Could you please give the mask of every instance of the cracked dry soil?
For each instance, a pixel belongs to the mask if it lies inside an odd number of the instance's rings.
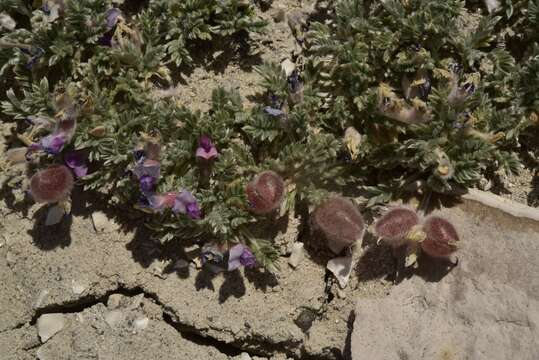
[[[359,277],[355,275],[347,291],[334,296],[336,288],[331,279],[326,277],[325,269],[307,256],[297,270],[292,270],[283,258],[281,272],[275,277],[258,270],[236,271],[215,276],[192,266],[177,268],[178,260],[190,258],[180,247],[174,248],[152,242],[146,233],[125,227],[120,231],[96,233],[90,216],[94,210],[87,202],[75,206],[71,220],[49,228],[43,227],[44,214],[39,205],[32,206],[26,214],[10,210],[4,202],[0,204],[1,247],[0,254],[0,346],[6,359],[90,359],[94,358],[117,359],[159,358],[164,359],[232,359],[239,356],[261,357],[275,359],[344,359],[351,325],[351,313],[354,305],[351,294],[359,286]],[[44,344],[39,340],[36,324],[42,314],[63,313],[68,324]],[[376,279],[360,283],[361,287],[372,286],[361,295],[383,294],[386,286]],[[148,326],[142,329],[137,328],[138,318],[148,318]],[[116,313],[115,321],[110,320],[110,312]]]

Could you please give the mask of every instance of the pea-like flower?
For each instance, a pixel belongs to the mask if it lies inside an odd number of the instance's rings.
[[[105,16],[105,24],[107,31],[97,40],[100,45],[111,47],[112,45],[112,39],[117,25],[121,18],[122,14],[121,10],[117,8],[111,8],[106,11]]]
[[[83,177],[87,175],[88,171],[88,167],[86,163],[86,157],[83,151],[72,151],[65,154],[64,159],[65,164],[72,170],[77,177]]]
[[[54,130],[51,134],[44,137],[38,142],[30,145],[27,153],[30,154],[36,151],[43,151],[55,155],[60,153],[63,149],[71,140],[75,132],[76,126],[76,121],[74,115],[73,116],[69,116],[59,120]]]
[[[202,212],[196,199],[190,192],[186,190],[182,190],[175,198],[173,208],[172,206],[172,211],[177,214],[178,213],[183,213],[188,215],[192,219],[198,219],[202,218]]]
[[[202,159],[207,160],[211,160],[216,158],[219,154],[216,148],[211,139],[211,138],[206,135],[204,135],[200,137],[199,141],[199,145],[196,151],[196,157]]]
[[[242,244],[238,244],[229,249],[228,271],[234,270],[242,266],[249,268],[255,267],[256,263],[256,259],[251,250],[246,246]]]

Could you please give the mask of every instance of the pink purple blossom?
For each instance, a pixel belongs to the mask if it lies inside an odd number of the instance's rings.
[[[199,145],[196,151],[196,157],[199,158],[206,160],[211,160],[217,157],[219,154],[216,148],[211,139],[211,138],[206,135],[204,135],[200,137],[199,141]]]
[[[86,158],[85,154],[81,151],[72,151],[65,154],[64,159],[65,164],[75,173],[76,177],[82,177],[86,176],[88,171],[88,167],[86,163]]]
[[[254,267],[256,264],[256,258],[248,247],[242,244],[238,244],[229,249],[228,271],[234,270],[242,266],[250,268]]]

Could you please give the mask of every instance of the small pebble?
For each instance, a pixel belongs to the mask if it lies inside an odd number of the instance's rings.
[[[37,321],[37,326],[38,334],[43,344],[44,343],[53,336],[60,331],[65,327],[66,321],[64,314],[60,313],[54,313],[50,314],[45,314],[41,315]]]
[[[287,77],[289,77],[293,72],[296,68],[296,66],[290,59],[286,59],[281,63],[281,67]]]
[[[144,317],[140,318],[134,319],[133,326],[137,331],[144,330],[147,326],[149,322],[149,320],[147,317]]]
[[[95,231],[98,233],[108,233],[116,231],[121,227],[113,220],[108,218],[106,214],[100,211],[95,211],[97,212],[92,213],[92,219]]]
[[[293,244],[291,254],[288,260],[289,265],[295,269],[297,268],[303,259],[304,255],[304,244],[300,242],[297,242]]]
[[[86,286],[73,280],[72,281],[72,290],[74,294],[78,295],[82,294],[85,291],[86,287]]]
[[[65,214],[65,210],[59,206],[55,205],[57,206],[53,206],[48,209],[47,216],[45,222],[45,226],[48,226],[55,225],[61,222],[62,219]]]
[[[349,280],[352,270],[352,263],[353,261],[352,256],[348,256],[344,257],[338,257],[330,260],[327,265],[327,269],[331,271],[337,279],[341,288],[345,288]]]
[[[105,321],[111,328],[115,328],[120,322],[124,320],[125,316],[123,312],[120,310],[112,310],[105,315]]]

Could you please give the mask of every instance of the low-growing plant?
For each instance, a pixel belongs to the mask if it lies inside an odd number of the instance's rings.
[[[325,129],[337,133],[352,125],[361,133],[362,143],[359,153],[351,162],[357,170],[355,176],[370,194],[370,205],[418,190],[451,193],[473,186],[490,171],[499,169],[508,174],[517,172],[521,165],[516,153],[519,137],[530,124],[528,119],[532,111],[537,111],[536,96],[528,91],[539,83],[525,76],[534,72],[530,67],[536,56],[537,1],[523,1],[514,6],[506,4],[488,14],[460,0],[439,1],[425,0],[404,1],[394,0],[383,1],[343,0],[329,4],[329,19],[324,23],[312,22],[307,38],[306,68],[315,78],[314,87],[324,99],[325,117],[331,120]],[[519,48],[511,46],[514,40],[523,46]]]
[[[3,119],[17,122],[18,139],[7,153],[9,162],[20,162],[24,156],[36,171],[29,184],[36,201],[52,202],[69,195],[75,176],[85,191],[103,193],[113,205],[136,208],[161,242],[187,239],[204,243],[202,261],[227,270],[258,265],[273,269],[279,256],[270,236],[253,231],[291,210],[313,208],[312,224],[325,235],[329,249],[336,254],[363,238],[365,223],[354,202],[333,194],[365,189],[369,206],[414,191],[449,193],[472,186],[492,170],[517,171],[520,165],[515,153],[521,139],[533,137],[530,127],[537,124],[538,103],[535,91],[539,82],[539,62],[536,29],[539,5],[536,0],[515,4],[511,14],[504,8],[482,15],[475,7],[458,0],[363,1],[342,0],[329,3],[325,24],[305,19],[297,22],[305,52],[294,66],[265,63],[257,67],[262,89],[252,107],[245,109],[238,91],[215,88],[207,111],[193,111],[172,97],[160,96],[159,89],[173,84],[172,74],[193,63],[196,46],[215,40],[245,41],[238,35],[261,30],[265,23],[256,17],[253,2],[241,0],[151,0],[135,13],[127,6],[116,8],[110,0],[47,0],[35,8],[22,1],[12,0],[0,3],[0,67]],[[411,254],[421,249],[430,256],[446,256],[454,251],[458,237],[451,224],[433,216],[423,222],[407,208],[395,208],[375,224],[376,234],[395,246],[414,243]],[[511,29],[517,29],[523,36],[516,38]],[[514,40],[523,46],[513,47],[509,40]]]

